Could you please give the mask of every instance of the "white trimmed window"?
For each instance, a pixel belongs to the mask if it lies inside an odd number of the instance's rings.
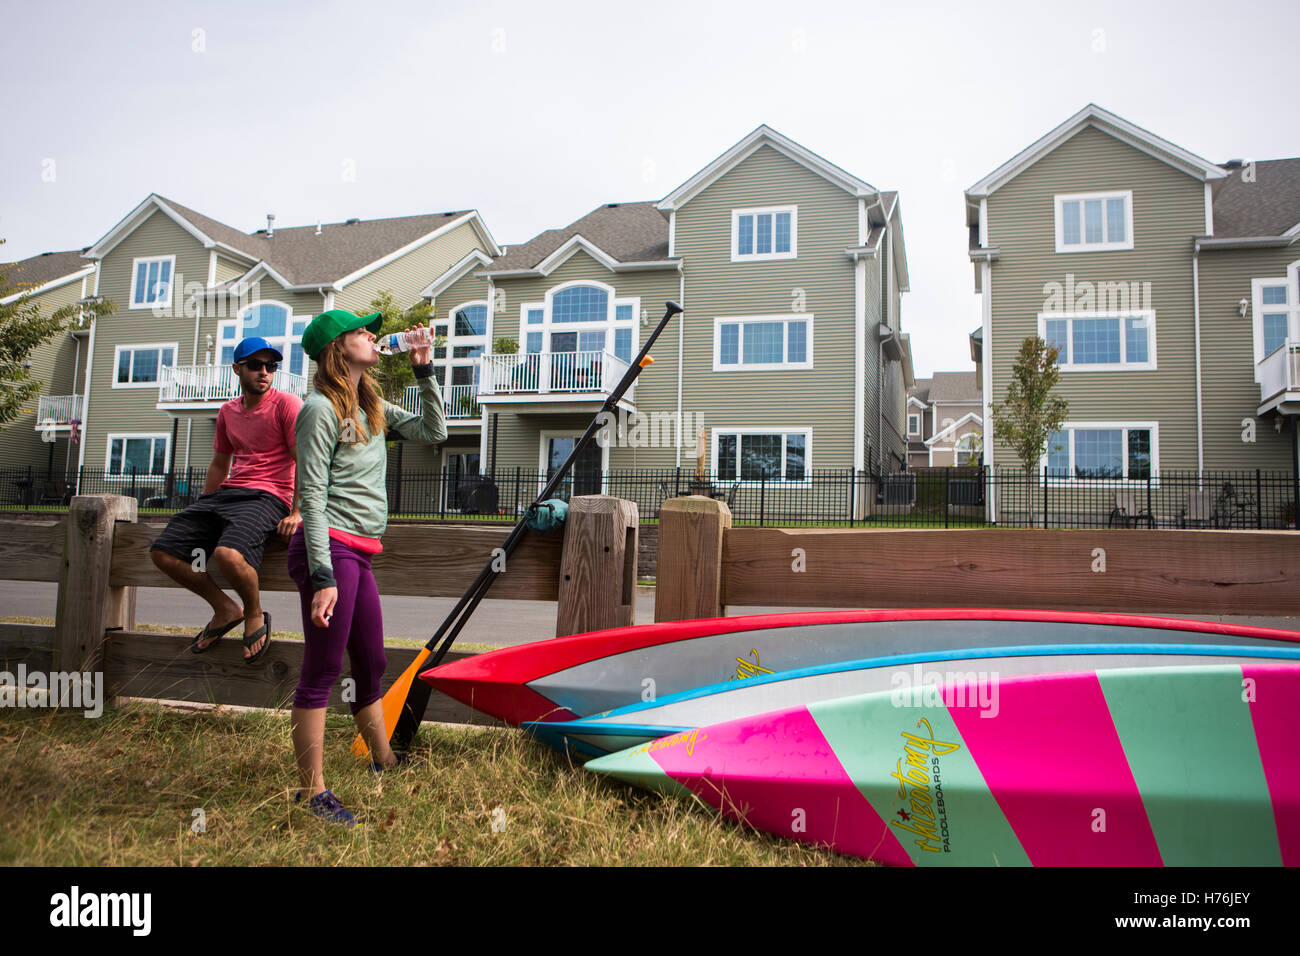
[[[1047,452],[1039,466],[1048,468],[1048,477],[1055,480],[1098,479],[1141,481],[1158,478],[1158,424],[1154,422],[1067,423],[1059,430],[1049,434]]]
[[[813,369],[813,314],[807,313],[799,315],[715,318],[714,371],[741,369]]]
[[[812,429],[787,430],[765,429],[736,429],[716,428],[712,436],[714,471],[719,481],[757,482],[763,480],[793,483],[810,481]]]
[[[917,436],[921,434],[920,413],[908,413],[908,437]]]
[[[618,298],[612,286],[588,280],[580,280],[559,285],[549,290],[543,303],[523,303],[519,309],[523,340],[520,344],[524,353],[608,352],[630,364],[637,344],[636,320],[640,312],[640,297]]]
[[[133,264],[130,297],[130,309],[157,308],[162,309],[169,308],[171,304],[171,290],[176,256],[166,256],[134,259]]]
[[[1255,362],[1260,363],[1287,343],[1300,341],[1300,261],[1289,267],[1287,277],[1272,279],[1252,279],[1252,325]]]
[[[1055,195],[1055,229],[1057,253],[1117,250],[1131,250],[1133,246],[1132,191],[1118,192]]]
[[[114,374],[112,388],[147,387],[157,387],[161,378],[161,368],[175,365],[178,343],[171,343],[117,346],[115,350]]]
[[[105,474],[109,476],[160,476],[166,473],[169,461],[169,446],[170,438],[169,434],[111,433],[107,436],[107,448]]]
[[[797,206],[732,209],[731,261],[736,262],[797,258]]]
[[[1137,310],[1127,312],[1105,313],[1038,313],[1039,335],[1050,345],[1058,348],[1057,363],[1063,371],[1127,371],[1156,369],[1156,323],[1154,310]]]

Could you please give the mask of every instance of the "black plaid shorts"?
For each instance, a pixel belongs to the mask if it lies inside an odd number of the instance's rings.
[[[216,547],[227,547],[238,551],[253,569],[258,569],[263,557],[267,538],[290,512],[289,507],[273,494],[259,489],[235,488],[220,488],[214,492],[203,495],[192,505],[175,515],[151,545],[151,550],[159,550],[187,561],[192,561],[196,549],[202,550],[205,562],[210,560]]]

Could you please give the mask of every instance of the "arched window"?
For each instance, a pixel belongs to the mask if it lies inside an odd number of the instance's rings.
[[[608,319],[608,294],[605,290],[591,286],[574,286],[559,291],[552,298],[552,323],[603,322]]]
[[[302,333],[307,323],[306,318],[294,319],[289,307],[273,302],[258,302],[244,309],[237,319],[219,323],[220,349],[220,364],[229,365],[233,360],[234,350],[239,341],[250,336],[260,336],[284,355],[288,371],[298,374],[305,373],[305,356],[300,343]]]

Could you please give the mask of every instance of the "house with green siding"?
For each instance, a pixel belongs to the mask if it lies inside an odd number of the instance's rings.
[[[910,347],[901,327],[901,295],[909,286],[899,196],[878,189],[764,125],[751,133],[660,201],[605,203],[563,228],[548,230],[479,267],[466,260],[426,291],[443,316],[482,308],[484,353],[478,360],[477,401],[484,414],[477,461],[508,495],[513,475],[528,473],[533,494],[569,453],[662,316],[666,299],[686,308],[655,344],[652,363],[622,400],[608,441],[592,445],[573,471],[573,493],[609,492],[645,499],[644,490],[610,486],[611,473],[709,473],[712,482],[757,495],[758,489],[809,488],[817,471],[858,477],[906,468],[905,399],[912,380]]]
[[[0,469],[7,474],[0,485],[0,501],[39,503],[41,498],[62,499],[61,489],[38,488],[16,472],[28,469],[48,475],[62,475],[75,469],[83,408],[84,371],[88,358],[89,323],[76,321],[51,340],[33,350],[29,357],[31,377],[42,384],[38,396],[13,420],[0,430]],[[84,300],[93,286],[95,267],[81,256],[85,249],[46,253],[4,266],[11,291],[2,301],[7,305],[25,296],[47,314]]]
[[[1105,479],[1119,494],[1176,472],[1207,477],[1218,470],[1296,474],[1300,389],[1300,159],[1216,164],[1094,105],[1089,105],[966,190],[966,223],[982,320],[978,334],[986,465],[1019,468],[1008,448],[993,441],[991,406],[1005,398],[1014,357],[1025,337],[1037,335],[1059,348],[1059,394],[1069,401],[1068,421],[1039,463],[1054,487]],[[1189,499],[1182,507],[1186,515],[1205,510]]]
[[[286,358],[275,378],[276,388],[304,394],[313,371],[299,343],[307,322],[322,311],[337,307],[364,313],[378,294],[388,292],[401,307],[416,303],[431,280],[474,251],[493,256],[500,252],[481,217],[475,210],[279,229],[269,215],[267,227],[247,234],[158,195],[150,195],[83,254],[94,270],[91,294],[115,301],[117,313],[94,324],[89,333],[80,465],[98,478],[97,485],[118,483],[139,499],[192,495],[196,489],[163,487],[165,474],[193,470],[199,481],[210,457],[218,408],[239,392],[230,367],[234,346],[246,335],[260,335],[278,347]]]

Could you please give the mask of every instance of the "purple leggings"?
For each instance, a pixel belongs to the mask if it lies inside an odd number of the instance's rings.
[[[314,592],[309,575],[304,534],[300,529],[291,540],[288,551],[288,570],[300,592],[305,639],[303,662],[293,702],[294,707],[310,709],[327,707],[330,689],[340,677],[345,647],[350,659],[352,677],[356,683],[354,700],[349,703],[353,714],[382,697],[381,680],[386,667],[381,607],[376,584],[371,570],[370,556],[330,538],[330,553],[338,593],[335,607],[328,628],[317,627],[311,620],[311,605]]]

